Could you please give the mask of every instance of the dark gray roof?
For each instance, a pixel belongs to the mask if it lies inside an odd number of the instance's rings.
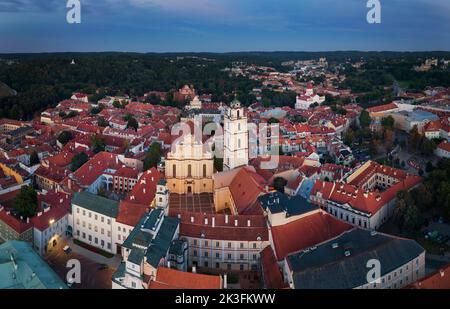
[[[285,194],[278,192],[269,193],[259,197],[259,200],[262,206],[265,210],[269,209],[271,213],[275,213],[286,212],[286,217],[298,215],[312,211],[318,209],[318,206],[314,205],[310,203],[304,198],[300,196],[289,196]]]
[[[425,251],[415,240],[404,239],[379,233],[373,234],[369,231],[358,229],[353,229],[338,237],[328,241],[307,252],[303,251],[291,254],[286,258],[293,273],[293,277],[294,287],[298,289],[346,289],[355,288],[367,284],[367,273],[369,270],[366,265],[370,259],[376,259],[380,261],[382,275],[386,274],[414,259]],[[333,244],[338,244],[338,248],[333,248]],[[347,250],[351,255],[345,256]]]
[[[151,265],[155,267],[159,264],[160,260],[165,257],[169,251],[170,247],[176,231],[179,225],[179,219],[175,218],[165,217],[164,221],[146,253],[147,262]]]
[[[132,249],[128,257],[128,261],[137,265],[140,265],[142,261],[145,254],[145,250],[138,248],[136,248],[136,247]]]
[[[169,250],[169,254],[179,256],[183,255],[184,251],[183,251],[185,247],[186,241],[181,239],[177,239],[173,241],[172,242],[172,243]]]
[[[102,197],[88,192],[82,192],[78,193],[75,193],[71,203],[73,204],[101,214],[109,217],[116,218],[118,214],[119,208],[119,202]]]
[[[170,217],[160,216],[165,212],[160,209],[153,209],[150,213],[143,216],[140,221],[130,234],[123,244],[123,247],[131,249],[130,255],[138,246],[147,248],[143,252],[148,263],[153,266],[157,267],[161,259],[166,257],[167,253],[168,253],[179,224],[179,219]],[[156,235],[146,230],[152,231],[152,227],[156,225],[156,219],[163,220]],[[137,256],[139,253],[132,253]]]
[[[164,215],[164,210],[162,209],[155,209],[149,213],[146,219],[143,224],[143,228],[149,230],[155,230],[158,224],[159,220],[161,220]]]

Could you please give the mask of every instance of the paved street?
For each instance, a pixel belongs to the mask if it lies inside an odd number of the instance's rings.
[[[107,259],[69,242],[70,247],[72,248],[72,252],[68,254],[63,251],[63,247],[67,244],[60,242],[61,243],[46,254],[45,258],[49,264],[62,279],[66,282],[66,275],[69,269],[65,266],[70,259],[76,259],[80,261],[81,265],[81,284],[73,284],[72,288],[77,289],[111,289],[111,279],[112,275],[115,271],[118,264],[119,258],[115,257],[111,259]],[[110,265],[106,270],[99,270],[99,264],[104,264],[102,263]]]

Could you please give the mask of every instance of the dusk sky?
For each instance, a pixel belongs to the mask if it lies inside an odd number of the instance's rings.
[[[450,50],[450,0],[382,0],[382,23],[377,25],[368,24],[366,20],[367,11],[366,0],[80,0],[82,7],[82,24],[68,24],[66,20],[66,0],[0,0],[0,52],[110,51],[163,52],[189,52],[270,51],[278,50],[289,51],[380,50]]]

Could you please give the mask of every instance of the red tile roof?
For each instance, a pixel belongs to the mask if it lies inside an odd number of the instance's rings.
[[[121,201],[119,205],[119,211],[117,217],[115,221],[129,226],[136,226],[137,224],[147,211],[149,209],[149,205],[128,202],[126,201]]]
[[[270,289],[281,289],[286,288],[289,286],[284,282],[282,274],[277,262],[273,251],[271,247],[267,246],[260,254],[261,258],[261,263],[265,288]]]
[[[21,234],[28,230],[32,228],[33,226],[31,222],[28,223],[16,218],[10,214],[8,214],[6,210],[2,210],[1,212],[0,210],[0,221],[2,221],[11,228],[19,234]]]
[[[352,228],[352,226],[335,218],[332,216],[321,211],[317,211],[284,225],[271,227],[271,233],[275,250],[276,256],[279,261],[283,260],[288,254],[299,251],[323,242],[335,237]]]
[[[232,195],[235,206],[238,213],[243,213],[249,208],[254,205],[258,197],[265,191],[264,186],[265,182],[262,177],[255,173],[243,167],[236,175],[230,185],[229,189]]]
[[[372,107],[367,109],[368,112],[371,113],[376,113],[396,109],[399,107],[394,103],[389,103],[391,104],[387,104],[379,106]]]
[[[431,121],[426,124],[424,128],[424,132],[433,132],[440,131],[441,127],[440,119],[435,121]]]
[[[157,267],[157,273],[156,278],[149,283],[149,289],[222,289],[222,280],[220,276],[216,275],[207,275],[195,273],[190,273],[162,267]]]
[[[56,222],[68,214],[70,209],[72,195],[60,192],[50,191],[45,195],[38,194],[38,202],[40,207],[44,202],[49,207],[47,212],[42,211],[40,216],[36,215],[30,220],[34,227],[39,230],[42,231],[46,230],[51,224],[52,220]]]
[[[261,241],[266,241],[269,239],[268,234],[268,230],[266,224],[266,218],[262,215],[239,215],[207,214],[188,212],[174,212],[170,211],[169,215],[173,217],[180,217],[180,235],[190,237],[201,238],[203,234],[204,239],[221,240],[230,240],[235,241],[239,240],[246,241],[257,241],[259,237]],[[213,217],[214,219],[214,227],[213,224]],[[228,222],[226,221],[228,217]]]
[[[450,143],[447,141],[445,140],[439,144],[438,147],[439,148],[445,151],[450,152]]]
[[[153,200],[155,196],[156,191],[156,187],[158,183],[162,176],[159,171],[155,168],[151,168],[151,169],[143,173],[141,177],[128,195],[126,201],[133,203],[146,205],[150,205]]]
[[[413,284],[408,287],[408,288],[415,289],[450,289],[450,264],[449,264],[444,267],[438,271]]]

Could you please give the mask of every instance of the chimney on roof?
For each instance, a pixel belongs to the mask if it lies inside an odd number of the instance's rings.
[[[143,188],[143,193],[146,194],[146,188]]]
[[[212,217],[212,227],[215,227],[215,217]]]
[[[225,223],[228,224],[229,222],[229,220],[228,215],[225,215]]]
[[[192,215],[190,219],[191,223],[194,223],[194,217]]]
[[[196,273],[196,266],[192,266],[192,273]]]
[[[251,221],[249,218],[247,221],[247,226],[250,227],[251,227]]]
[[[204,218],[204,224],[207,225],[208,225],[208,218]]]
[[[29,222],[29,217],[27,217],[27,225]]]
[[[236,218],[234,222],[235,222],[235,227],[239,226],[238,225],[238,220]]]

